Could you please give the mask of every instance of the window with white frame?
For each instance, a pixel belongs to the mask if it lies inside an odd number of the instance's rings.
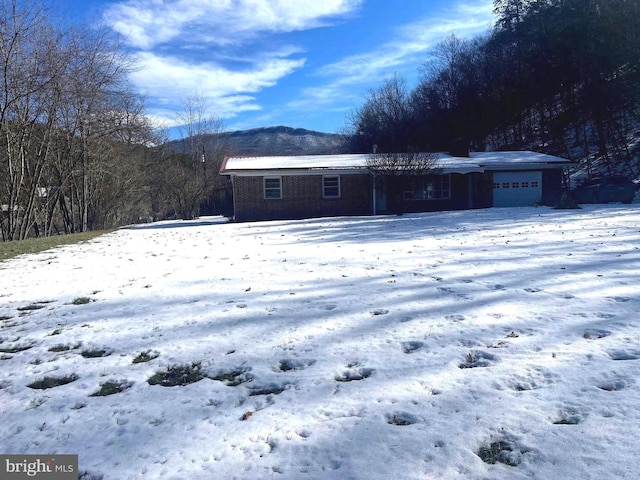
[[[263,177],[264,197],[266,199],[282,199],[282,188],[281,177]]]
[[[413,191],[404,191],[404,198],[407,200],[441,200],[450,199],[451,197],[450,175],[446,174],[444,175],[431,175],[413,178],[412,181]]]
[[[323,176],[322,178],[323,198],[340,198],[340,177],[336,175],[334,176]]]

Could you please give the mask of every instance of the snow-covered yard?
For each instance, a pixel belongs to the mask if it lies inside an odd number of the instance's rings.
[[[640,285],[640,212],[637,205],[593,205],[576,211],[543,208],[497,209],[415,215],[236,224],[210,218],[194,222],[159,223],[121,230],[87,243],[65,247],[0,263],[0,453],[77,453],[84,479],[287,479],[637,479],[640,474]],[[171,368],[174,377],[200,381],[181,386],[150,385],[147,380]],[[70,382],[46,389],[29,388],[46,377]]]

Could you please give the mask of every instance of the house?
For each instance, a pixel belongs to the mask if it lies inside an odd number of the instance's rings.
[[[469,209],[477,208],[523,206],[557,203],[561,195],[563,168],[573,163],[565,159],[529,151],[510,152],[471,152],[468,157],[458,157],[447,154],[436,154],[434,167],[428,174],[387,176],[375,172],[368,167],[372,154],[358,154],[279,156],[245,156],[227,157],[223,162],[220,174],[229,176],[233,186],[234,216],[238,221],[305,218],[329,216],[360,215]]]

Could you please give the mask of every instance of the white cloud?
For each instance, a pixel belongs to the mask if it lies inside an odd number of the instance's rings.
[[[141,92],[153,97],[158,106],[150,112],[157,117],[162,117],[169,122],[173,121],[176,109],[184,100],[197,94],[207,101],[213,113],[223,118],[229,118],[243,111],[256,110],[260,108],[255,101],[255,97],[247,94],[275,85],[278,80],[304,65],[305,59],[272,58],[266,59],[246,70],[240,71],[233,71],[213,63],[191,64],[174,57],[164,57],[148,52],[139,54],[141,68],[132,75],[132,80]]]
[[[111,4],[103,14],[103,21],[124,37],[127,44],[138,55],[140,68],[132,76],[132,81],[149,100],[149,116],[172,125],[182,102],[196,93],[208,102],[210,110],[222,118],[230,118],[241,112],[261,109],[255,95],[263,89],[276,85],[278,81],[305,65],[306,59],[292,57],[302,52],[299,47],[290,45],[270,46],[268,34],[305,30],[321,26],[334,19],[354,12],[364,0],[127,0]]]
[[[471,4],[461,4],[439,16],[423,18],[411,24],[401,27],[396,38],[369,52],[344,58],[340,61],[324,67],[320,70],[321,75],[337,77],[336,84],[353,84],[367,82],[372,78],[380,78],[394,73],[394,69],[404,66],[408,66],[415,69],[421,58],[425,59],[428,52],[448,35],[454,33],[461,37],[470,36],[488,30],[492,19],[492,0],[484,0]]]
[[[201,0],[130,0],[126,2],[114,4],[108,8],[104,15],[104,21],[116,31],[124,36],[133,48],[150,49],[161,44],[176,40],[187,43],[191,40],[195,42],[202,41],[219,45],[234,44],[261,33],[288,32],[313,28],[323,25],[332,17],[348,14],[358,8],[363,0],[223,0],[208,2]]]
[[[301,96],[294,100],[287,102],[286,108],[293,110],[313,110],[321,107],[325,110],[343,111],[344,107],[337,106],[349,101],[358,101],[362,96],[351,94],[344,90],[339,83],[333,83],[325,86],[304,88],[301,92]]]
[[[149,114],[172,124],[183,100],[196,94],[208,101],[211,111],[223,118],[232,118],[241,112],[261,110],[257,97],[261,90],[271,87],[306,64],[306,59],[295,56],[302,53],[300,47],[280,44],[272,46],[272,34],[306,30],[328,24],[338,18],[354,14],[366,0],[123,0],[108,7],[103,16],[104,21],[125,37],[128,44],[141,60],[140,69],[132,77],[133,82],[149,100]],[[345,105],[357,103],[366,88],[395,73],[414,73],[435,44],[453,32],[462,37],[487,30],[492,22],[492,0],[468,0],[463,4],[448,7],[437,17],[428,17],[396,29],[393,38],[367,52],[343,58],[316,71],[323,80],[321,85],[304,88],[298,97],[283,105],[284,110],[332,111],[344,109]]]
[[[339,61],[320,68],[318,74],[329,81],[323,81],[322,86],[306,88],[302,93],[301,97],[287,104],[291,108],[299,108],[335,104],[335,110],[348,108],[345,104],[361,102],[364,92],[361,87],[380,84],[383,79],[398,73],[407,72],[416,73],[418,66],[426,61],[428,53],[437,44],[453,33],[462,38],[472,36],[489,30],[493,21],[493,0],[480,0],[472,3],[463,3],[449,8],[438,15],[426,17],[396,29],[396,37],[364,53],[348,56]],[[358,88],[358,93],[354,94],[354,87]]]

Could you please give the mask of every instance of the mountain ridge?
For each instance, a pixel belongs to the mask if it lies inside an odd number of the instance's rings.
[[[280,155],[327,154],[344,153],[346,149],[343,135],[283,126],[272,126],[243,130],[238,130],[229,132],[205,134],[202,141],[206,150],[214,149],[218,150],[222,144],[224,150],[229,155],[248,155],[257,156]],[[181,151],[185,151],[190,143],[190,138],[171,141],[175,148]]]

